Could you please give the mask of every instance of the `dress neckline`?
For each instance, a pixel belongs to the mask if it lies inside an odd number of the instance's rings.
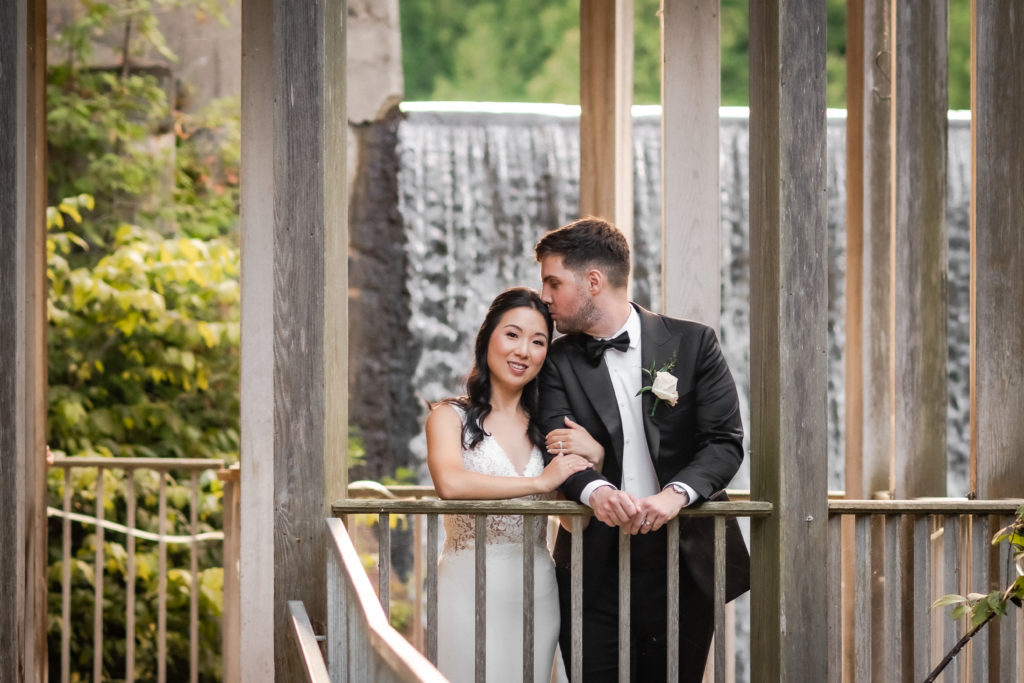
[[[531,447],[528,458],[521,473],[517,468],[515,464],[509,456],[507,451],[496,437],[492,434],[484,432],[486,439],[491,439],[500,452],[502,456],[509,465],[514,473],[521,478],[526,476],[526,471],[529,467],[533,459],[534,455],[538,450],[537,446],[531,444]]]

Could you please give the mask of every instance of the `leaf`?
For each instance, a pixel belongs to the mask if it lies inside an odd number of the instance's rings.
[[[932,610],[949,605],[966,603],[968,599],[963,596],[954,594],[947,594],[935,600],[930,607]]]

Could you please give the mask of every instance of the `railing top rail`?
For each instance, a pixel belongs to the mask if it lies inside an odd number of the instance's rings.
[[[970,500],[962,498],[925,498],[909,500],[830,500],[828,506],[830,515],[870,514],[914,514],[918,515],[941,514],[1013,514],[1024,502],[1023,498],[991,500]]]
[[[107,469],[121,469],[125,470],[146,469],[169,471],[174,470],[200,470],[223,469],[226,462],[221,459],[189,458],[98,457],[59,457],[54,460],[53,467],[64,468],[80,468],[95,467]]]
[[[332,512],[335,516],[347,514],[390,513],[490,514],[591,515],[593,511],[588,507],[569,501],[467,500],[416,500],[342,499],[332,503]],[[743,502],[708,502],[692,508],[686,508],[680,511],[680,516],[700,516],[759,517],[768,516],[772,510],[771,503],[760,501]]]

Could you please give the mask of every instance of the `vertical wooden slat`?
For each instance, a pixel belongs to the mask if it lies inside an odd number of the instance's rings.
[[[381,604],[385,615],[390,617],[390,567],[391,547],[389,513],[381,512],[378,516],[378,591]]]
[[[165,540],[167,523],[167,474],[164,470],[159,473],[158,494],[158,607],[157,630],[157,675],[158,683],[165,683],[166,679],[167,637],[167,549]]]
[[[427,514],[427,610],[426,621],[427,625],[426,648],[427,659],[433,664],[437,664],[438,597],[437,569],[438,555],[438,514]]]
[[[129,468],[125,473],[126,521],[129,531],[126,541],[127,565],[125,595],[126,604],[125,609],[125,654],[126,666],[125,681],[135,681],[135,623],[136,619],[135,608],[136,559],[135,555],[136,539],[134,533],[136,525],[136,503],[134,481],[135,470]]]
[[[721,309],[721,248],[719,162],[720,51],[720,0],[663,0],[661,4],[662,198],[662,311],[675,317],[698,320],[718,329]]]
[[[620,683],[627,683],[630,679],[630,638],[631,572],[630,561],[631,535],[627,532],[620,529],[618,533],[618,584],[619,588],[618,603],[618,623],[619,665],[618,676]]]
[[[926,515],[919,515],[914,519],[912,540],[913,554],[913,574],[915,578],[912,588],[913,655],[913,675],[915,680],[923,680],[931,670],[931,641],[930,612],[928,608],[932,601],[930,582],[931,570],[930,518]]]
[[[326,563],[327,629],[327,650],[328,667],[331,680],[337,683],[348,680],[348,646],[349,640],[348,617],[348,599],[345,579],[341,565],[336,553],[332,551],[327,554]]]
[[[724,683],[726,671],[725,648],[726,637],[725,628],[725,518],[717,515],[714,519],[714,610],[714,670],[716,683]]]
[[[486,528],[486,514],[476,514],[475,519],[475,625],[475,680],[479,683],[484,683],[486,678]]]
[[[633,91],[633,0],[588,0],[580,3],[580,167],[579,210],[581,215],[595,215],[614,222],[632,244],[633,224],[633,164],[631,107]]]
[[[842,599],[843,587],[840,575],[843,564],[842,551],[842,514],[830,515],[828,525],[830,542],[827,547],[828,581],[829,588],[828,599],[828,638],[827,642],[828,662],[828,683],[840,683],[842,679],[842,617]]]
[[[667,625],[667,679],[672,680],[677,680],[679,676],[679,621],[680,617],[679,610],[680,589],[679,568],[679,517],[675,517],[667,523],[667,612],[668,616]]]
[[[61,683],[70,683],[70,642],[71,634],[70,611],[71,589],[71,522],[70,518],[72,489],[71,484],[71,468],[67,466],[64,470],[63,493],[62,545],[62,582],[61,600],[62,606],[61,617],[62,621],[61,640]]]
[[[523,562],[522,566],[523,576],[523,628],[522,632],[523,640],[523,681],[534,681],[534,626],[535,604],[534,577],[534,528],[537,518],[527,515],[523,515]]]
[[[583,518],[579,515],[573,515],[572,520],[571,547],[571,651],[571,662],[570,681],[582,681],[582,649],[583,645],[582,632],[582,546]]]
[[[903,574],[901,540],[901,518],[897,516],[885,516],[884,521],[884,579],[885,583],[883,620],[884,644],[884,669],[893,680],[902,680],[903,669],[902,660],[902,646],[898,635],[904,632],[902,628],[902,580]]]
[[[1021,610],[1008,608],[1007,616],[999,619],[995,625],[998,636],[998,651],[995,658],[998,664],[998,677],[1000,681],[1007,680],[1021,681],[1017,667],[1017,618],[1015,613]],[[1010,556],[1011,549],[1008,543],[1002,541],[996,549],[1000,580],[1000,589],[1004,589],[1012,581],[1016,578],[1016,571],[1014,563]],[[1010,522],[1010,517],[1005,517],[1000,520],[1000,529]]]
[[[94,570],[94,611],[93,634],[93,681],[102,681],[103,631],[104,569],[104,529],[103,522],[105,517],[104,500],[104,468],[97,468],[97,473],[95,497],[95,514],[97,521],[94,539],[95,547]]]
[[[295,680],[301,676],[299,657],[287,628],[287,599],[302,600],[314,625],[325,622],[325,545],[321,541],[329,504],[345,495],[347,472],[347,288],[346,51],[347,1],[313,0],[297,4],[288,0],[247,0],[242,15],[242,252],[241,451],[243,487],[242,604],[243,680]]]
[[[960,579],[959,552],[959,518],[955,515],[948,515],[943,518],[942,537],[942,576],[943,586],[940,594],[959,594],[963,592]],[[958,626],[965,625],[965,619],[957,622],[942,615],[943,621],[942,652],[948,652],[959,639]],[[955,657],[947,667],[944,673],[948,680],[960,680],[961,657]]]
[[[989,577],[990,543],[992,533],[989,523],[991,518],[986,515],[973,515],[971,523],[971,584],[979,592],[987,593],[991,590]],[[988,663],[989,635],[989,628],[980,630],[971,640],[969,646],[972,680],[981,683],[988,681],[989,669]]]
[[[872,566],[871,517],[867,515],[857,515],[855,523],[855,553],[856,561],[855,582],[856,586],[855,615],[855,658],[854,677],[857,682],[871,680],[872,651],[871,653],[873,625],[871,621],[871,609],[872,583],[871,570]]]
[[[414,562],[413,567],[413,645],[424,653],[423,613],[424,607],[424,582],[423,559],[424,527],[425,521],[423,515],[415,515],[413,525]]]
[[[198,531],[199,482],[197,470],[192,470],[190,479],[191,489],[190,531],[192,537],[190,543],[190,571],[191,579],[190,602],[190,626],[189,630],[190,654],[190,683],[197,683],[199,672],[199,631],[198,626],[199,620],[198,613],[199,593],[200,587],[196,536]]]
[[[972,99],[971,271],[971,340],[970,351],[971,421],[971,489],[981,498],[1019,497],[1024,489],[1024,469],[1019,462],[1024,439],[1024,391],[1024,364],[1018,361],[1024,354],[1024,243],[1019,236],[1024,217],[1019,188],[1024,187],[1024,73],[1019,67],[1024,61],[1024,11],[1016,0],[994,0],[972,3],[971,77]]]
[[[948,10],[946,2],[897,2],[893,9],[893,171],[892,209],[893,215],[893,281],[892,344],[894,384],[896,388],[894,418],[893,478],[895,498],[946,495],[947,327],[947,292],[946,169],[948,90],[947,44]]]
[[[826,657],[807,657],[807,651],[823,653],[827,644],[827,623],[823,606],[827,601],[827,569],[820,552],[827,544],[827,310],[826,41],[826,4],[787,0],[749,2],[750,66],[751,439],[752,499],[769,501],[775,507],[772,516],[751,523],[752,564],[751,655],[763,680],[826,680]]]
[[[223,469],[218,472],[218,478],[224,482],[223,509],[224,540],[223,545],[224,568],[223,591],[222,645],[222,669],[223,683],[241,683],[240,601],[239,578],[240,540],[240,470],[236,467]]]

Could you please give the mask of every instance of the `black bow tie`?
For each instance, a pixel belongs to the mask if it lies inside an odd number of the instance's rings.
[[[583,351],[590,363],[594,366],[599,365],[601,361],[605,351],[611,348],[621,351],[625,351],[629,346],[630,341],[628,332],[624,332],[612,339],[596,339],[588,335],[583,337]]]

